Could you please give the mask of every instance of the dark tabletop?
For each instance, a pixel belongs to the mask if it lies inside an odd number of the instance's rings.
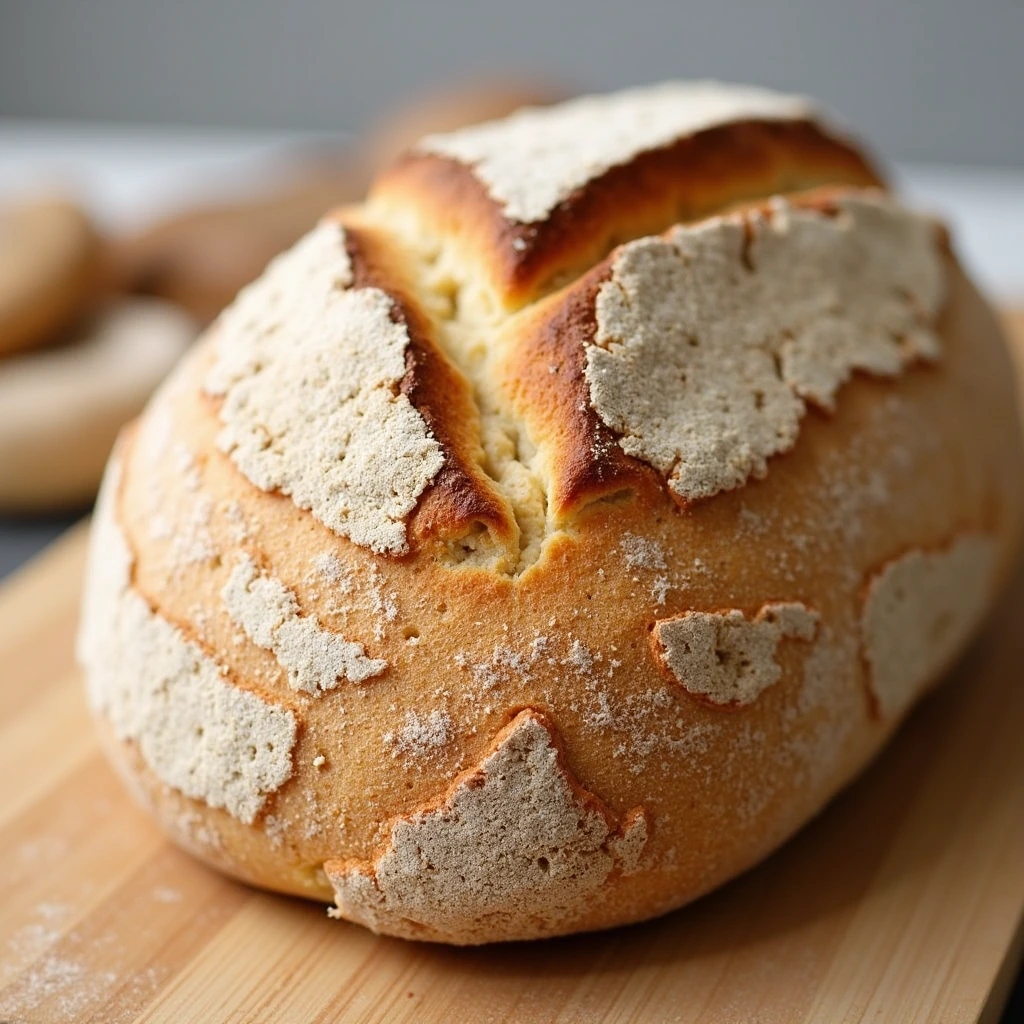
[[[0,579],[8,575],[55,539],[83,515],[84,511],[80,510],[75,514],[47,517],[18,518],[0,517]]]

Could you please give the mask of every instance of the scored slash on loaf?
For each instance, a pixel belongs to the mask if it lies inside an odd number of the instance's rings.
[[[1008,357],[992,315],[959,268],[943,227],[899,203],[857,147],[803,99],[701,82],[589,97],[423,141],[381,175],[364,204],[334,212],[239,295],[118,444],[97,512],[80,652],[105,745],[170,836],[208,862],[255,885],[335,903],[331,915],[402,937],[469,943],[548,936],[641,920],[690,901],[764,857],[859,772],[973,634],[1005,580],[1021,529],[1024,477]]]

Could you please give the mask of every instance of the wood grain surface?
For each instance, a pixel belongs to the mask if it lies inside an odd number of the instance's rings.
[[[222,878],[171,847],[131,801],[97,749],[72,652],[86,531],[79,526],[0,590],[0,1023],[257,1022],[627,1022],[960,1022],[997,1020],[1020,961],[1024,928],[1024,571],[983,634],[945,685],[923,704],[867,774],[772,859],[707,899],[660,920],[607,933],[531,944],[463,950],[378,938],[357,927],[328,920],[321,906],[257,892]],[[1024,340],[1024,315],[1014,325]]]

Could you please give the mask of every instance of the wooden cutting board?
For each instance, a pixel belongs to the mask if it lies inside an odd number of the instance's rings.
[[[965,1022],[997,1020],[1020,961],[1024,937],[1024,571],[983,636],[944,686],[921,706],[878,762],[799,836],[759,868],[690,908],[650,923],[602,934],[531,944],[464,950],[377,938],[360,928],[328,920],[321,906],[261,893],[219,877],[170,846],[127,796],[97,750],[71,651],[86,531],[79,526],[0,590],[0,1023],[279,1022],[628,1022]]]

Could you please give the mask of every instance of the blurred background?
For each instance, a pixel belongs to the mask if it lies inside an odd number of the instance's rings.
[[[519,0],[515,3],[269,0],[0,0],[0,576],[14,567],[87,508],[117,425],[134,412],[199,331],[273,255],[293,242],[327,207],[360,198],[375,170],[422,133],[498,116],[524,103],[672,78],[716,77],[810,94],[837,112],[875,149],[914,201],[939,210],[952,222],[960,251],[981,283],[1003,304],[1024,306],[1024,4],[1019,0],[860,0],[856,4],[808,0],[596,3],[585,0]]]
[[[513,3],[304,0],[178,0],[168,3],[122,0],[1,0],[0,113],[8,116],[356,132],[366,129],[378,115],[440,81],[469,80],[498,71],[533,74],[577,88],[605,90],[670,77],[716,77],[811,93],[841,111],[892,159],[999,166],[1023,164],[1024,6],[1019,0],[864,0],[853,3],[830,0],[716,0],[704,3],[637,0],[616,4],[579,0],[517,0]]]

